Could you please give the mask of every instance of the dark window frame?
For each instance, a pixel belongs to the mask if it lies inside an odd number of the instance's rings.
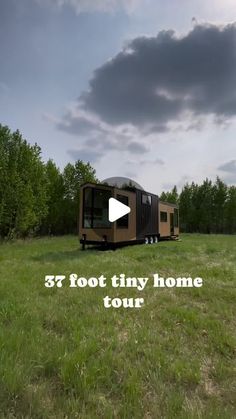
[[[112,227],[111,223],[109,221],[109,225],[104,227],[94,227],[94,195],[95,191],[106,192],[110,192],[111,195],[111,191],[106,189],[99,188],[85,187],[83,190],[83,210],[82,225],[84,229],[111,229]],[[91,212],[90,219],[91,217],[91,226],[89,227],[85,226],[84,222],[85,220],[85,194],[87,189],[90,189],[92,193]],[[112,197],[112,196],[113,195],[109,196]]]
[[[168,222],[168,215],[167,211],[160,211],[160,222]],[[164,216],[165,219],[162,219],[164,214],[165,218]]]
[[[90,229],[94,227],[92,227],[93,213],[93,188],[89,187],[87,187],[83,189],[83,206],[82,223],[82,227],[86,229]],[[86,190],[91,190],[92,195],[91,198],[91,215],[90,213],[91,227],[85,226],[85,198]]]
[[[146,193],[142,193],[141,197],[141,201],[142,205],[144,205],[151,206],[152,204],[152,196],[150,194]],[[147,199],[144,203],[143,201],[143,198],[146,197],[147,197]],[[150,202],[147,201],[151,200],[150,201]]]

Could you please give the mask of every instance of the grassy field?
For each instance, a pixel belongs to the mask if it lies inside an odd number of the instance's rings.
[[[104,252],[97,250],[81,251],[76,237],[49,238],[21,241],[0,245],[0,418],[80,418],[84,419],[107,418],[155,418],[236,418],[236,236],[225,236],[183,235],[181,242],[163,242],[152,245],[142,245]],[[44,277],[48,274],[63,274],[68,275],[73,272],[86,277],[104,275],[109,278],[115,274],[124,273],[128,276],[150,276],[156,272],[163,276],[201,276],[204,282],[202,288],[154,288],[150,285],[140,292],[135,289],[114,289],[108,284],[108,288],[68,288],[68,282],[61,288],[45,288]],[[104,309],[103,298],[107,295],[114,297],[144,297],[145,305],[140,309]]]

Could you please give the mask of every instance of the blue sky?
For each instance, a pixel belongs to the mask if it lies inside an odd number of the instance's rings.
[[[214,178],[218,174],[230,184],[236,182],[235,105],[235,34],[233,22],[236,17],[236,8],[233,0],[164,1],[144,0],[123,1],[115,0],[20,0],[3,0],[0,5],[0,45],[1,55],[0,78],[0,123],[8,125],[12,130],[19,129],[27,140],[41,145],[43,159],[52,158],[62,169],[65,164],[78,158],[91,161],[100,179],[112,176],[129,176],[151,191],[158,193],[176,184],[180,187],[187,181],[200,181],[206,177]],[[189,63],[196,60],[196,67],[191,69]]]

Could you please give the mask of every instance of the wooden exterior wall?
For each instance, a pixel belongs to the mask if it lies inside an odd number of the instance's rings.
[[[159,227],[159,231],[160,237],[170,237],[171,235],[178,236],[179,234],[179,227],[174,227],[173,234],[171,234],[171,218],[170,220],[171,215],[169,214],[173,214],[174,217],[174,209],[178,209],[177,205],[165,203],[161,201],[159,201]],[[167,221],[165,222],[161,221],[161,212],[166,212],[167,214]]]

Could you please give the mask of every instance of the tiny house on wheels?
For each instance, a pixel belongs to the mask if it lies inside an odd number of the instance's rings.
[[[176,239],[179,235],[179,213],[178,206],[174,204],[160,201],[157,195],[145,191],[135,187],[125,187],[120,188],[104,184],[99,184],[87,183],[81,186],[80,195],[79,234],[80,242],[84,249],[86,244],[103,245],[114,247],[128,244],[149,243],[155,243],[162,239]],[[124,204],[130,207],[130,213],[111,223],[108,216],[108,204],[110,198],[114,198]]]

